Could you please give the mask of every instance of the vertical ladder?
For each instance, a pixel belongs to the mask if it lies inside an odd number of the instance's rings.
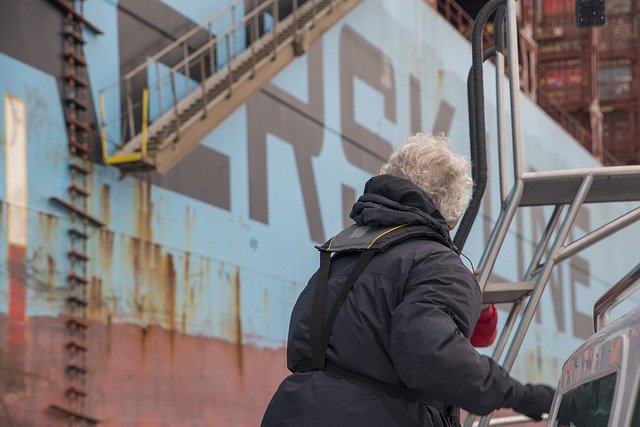
[[[69,262],[69,272],[67,276],[68,293],[66,300],[68,311],[66,322],[68,337],[64,345],[67,356],[66,374],[67,384],[64,390],[65,405],[51,404],[49,408],[67,417],[67,426],[84,426],[100,422],[94,417],[87,415],[88,399],[88,373],[87,354],[89,349],[88,332],[89,325],[87,313],[88,303],[87,295],[88,275],[87,268],[89,260],[88,249],[89,225],[102,225],[88,214],[88,199],[90,195],[89,175],[91,170],[89,140],[91,129],[89,125],[89,88],[86,59],[84,53],[84,44],[83,31],[87,23],[83,15],[83,0],[79,0],[79,11],[73,0],[54,0],[64,13],[63,35],[64,39],[64,79],[62,99],[64,106],[68,138],[70,183],[67,189],[68,199],[51,198],[52,201],[65,208],[69,213],[69,226],[68,230],[69,248],[67,254]]]
[[[67,325],[69,333],[69,340],[66,345],[68,356],[67,374],[68,385],[65,391],[68,408],[78,414],[86,414],[87,404],[87,353],[88,349],[87,292],[87,263],[89,259],[87,253],[88,221],[71,210],[69,231],[70,249],[68,253],[70,264],[70,271],[68,276],[69,294],[67,300],[69,311]],[[72,161],[70,165],[70,185],[68,190],[71,203],[76,209],[86,212],[89,189],[87,185],[89,147],[88,142],[87,109],[88,90],[87,71],[83,48],[84,42],[82,36],[84,23],[80,15],[68,13],[65,18],[64,30],[65,42],[65,74],[66,88],[65,101],[67,105],[67,120],[69,139],[69,147]],[[70,426],[87,424],[83,418],[71,415],[68,422]],[[73,8],[73,1],[69,1],[69,5]],[[80,6],[82,14],[83,1]]]
[[[507,370],[511,370],[554,267],[563,261],[640,219],[640,205],[572,242],[566,242],[580,208],[587,203],[640,201],[640,166],[603,167],[537,172],[525,172],[523,166],[520,117],[517,37],[515,0],[490,0],[479,14],[474,24],[473,51],[474,59],[469,79],[469,98],[471,153],[476,185],[470,206],[462,220],[454,241],[461,251],[476,216],[486,183],[486,148],[484,144],[485,129],[482,64],[490,55],[496,55],[496,93],[498,124],[498,155],[501,203],[501,210],[479,264],[480,272],[478,279],[485,302],[512,302],[511,310],[495,347],[492,357],[500,363],[504,350],[507,350],[501,365]],[[525,274],[518,283],[488,283],[491,273],[510,226],[518,209],[531,206],[554,206],[554,210],[536,246]],[[513,178],[509,189],[508,153],[504,94],[505,90],[503,72],[506,62],[508,70],[511,118],[511,151],[513,158]],[[496,9],[496,46],[483,51],[482,40],[483,29],[489,17]],[[486,416],[474,425],[475,416],[470,414],[465,421],[465,427],[489,425],[491,415]],[[506,14],[507,46],[502,46],[502,28]]]

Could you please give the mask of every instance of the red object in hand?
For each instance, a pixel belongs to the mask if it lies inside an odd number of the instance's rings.
[[[495,305],[491,305],[481,313],[470,340],[471,344],[475,347],[487,347],[494,343],[497,336],[497,327],[498,313]]]

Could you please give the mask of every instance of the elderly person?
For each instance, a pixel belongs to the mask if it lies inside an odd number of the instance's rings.
[[[489,357],[480,355],[469,342],[481,309],[481,292],[474,278],[461,261],[454,248],[449,234],[466,208],[472,181],[468,175],[468,160],[451,150],[450,142],[444,137],[418,134],[408,138],[390,157],[378,175],[367,181],[364,192],[350,212],[356,224],[338,235],[321,247],[321,266],[300,296],[292,311],[287,350],[288,367],[293,373],[282,382],[267,408],[262,426],[459,426],[459,407],[476,414],[486,414],[498,408],[510,408],[538,419],[550,408],[554,390],[549,387],[520,383]]]

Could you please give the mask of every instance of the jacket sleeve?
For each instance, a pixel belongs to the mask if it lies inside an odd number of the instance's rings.
[[[473,277],[453,252],[431,256],[413,267],[401,301],[391,313],[390,354],[399,377],[406,386],[453,406],[458,406],[473,413],[483,415],[501,407],[511,408],[522,400],[524,393],[524,386],[509,375],[507,371],[490,358],[479,354],[470,343],[468,337],[479,314],[481,298],[480,291]]]
[[[474,329],[470,341],[473,346],[477,348],[480,347],[489,347],[495,341],[497,334],[497,327],[498,313],[495,305],[491,305],[482,311]]]

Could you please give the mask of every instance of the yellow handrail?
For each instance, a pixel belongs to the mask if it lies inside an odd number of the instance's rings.
[[[144,87],[142,97],[142,118],[141,141],[141,155],[145,156],[147,152],[148,132],[148,89]]]
[[[105,121],[104,102],[104,97],[101,92],[100,97],[101,133],[103,159],[104,163],[110,165],[134,162],[142,160],[146,156],[148,141],[148,89],[144,87],[142,95],[142,112],[141,145],[141,151],[132,153],[122,154],[110,156],[107,152],[107,137]]]

